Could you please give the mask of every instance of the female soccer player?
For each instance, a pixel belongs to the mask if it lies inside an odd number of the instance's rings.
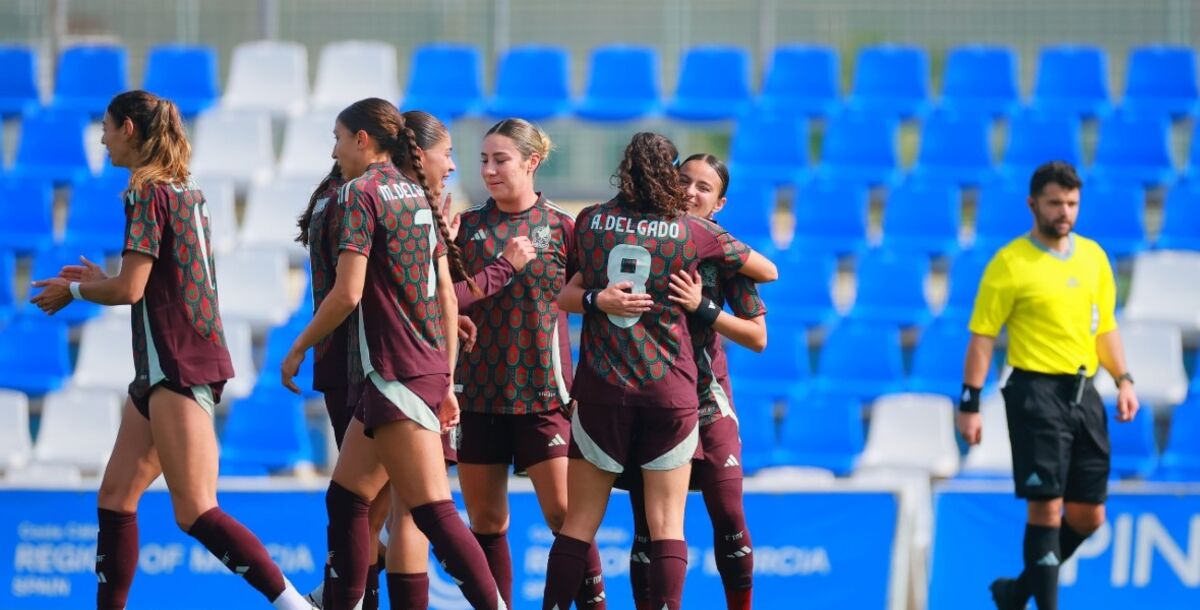
[[[733,405],[725,354],[717,332],[752,350],[762,351],[766,344],[765,306],[758,294],[754,281],[742,274],[720,274],[712,264],[704,261],[697,272],[678,271],[671,279],[671,300],[688,312],[688,326],[698,374],[696,389],[700,402],[699,421],[702,458],[692,462],[691,487],[701,491],[713,525],[715,563],[724,585],[728,610],[750,610],[753,564],[751,539],[745,522],[742,489],[741,443]],[[679,171],[691,215],[709,220],[725,206],[730,173],[723,162],[713,155],[699,154],[686,158]],[[635,538],[630,557],[630,577],[637,609],[649,609],[648,565],[643,559],[650,554],[649,534],[640,480],[629,484],[631,506],[634,514]],[[722,312],[723,303],[728,303],[735,315]]]
[[[563,285],[577,271],[573,217],[534,190],[534,178],[539,167],[548,159],[552,146],[549,138],[536,126],[522,119],[504,119],[489,129],[482,145],[480,174],[492,197],[461,215],[456,239],[469,271],[479,270],[496,258],[496,254],[519,236],[531,239],[537,258],[509,282],[481,299],[460,299],[460,305],[474,320],[478,329],[476,349],[464,355],[456,376],[462,415],[458,473],[472,531],[488,557],[489,566],[507,604],[512,605],[512,560],[506,536],[509,523],[507,488],[509,468],[529,473],[548,527],[559,532],[566,512],[567,457],[570,423],[567,414],[572,366],[566,316],[556,302]],[[578,608],[605,608],[599,555],[594,545],[589,549],[587,575],[575,603]]]
[[[562,309],[585,312],[580,363],[572,392],[579,404],[572,422],[566,519],[550,553],[543,609],[567,608],[583,577],[586,555],[603,516],[614,479],[628,467],[642,469],[650,537],[650,600],[653,608],[679,609],[687,561],[687,548],[683,538],[683,519],[691,462],[698,444],[698,401],[695,390],[696,373],[686,321],[679,306],[667,305],[671,275],[702,260],[713,261],[722,272],[741,272],[757,280],[771,279],[774,266],[710,222],[687,215],[687,203],[674,162],[678,151],[668,139],[658,134],[640,133],[633,137],[618,168],[619,194],[611,201],[585,209],[576,220],[576,240],[580,270],[559,296]]]
[[[408,510],[416,526],[430,541],[444,568],[458,581],[473,608],[505,608],[479,546],[459,518],[451,498],[440,435],[458,422],[458,406],[449,383],[457,351],[457,307],[450,271],[476,289],[461,264],[457,247],[445,239],[445,225],[438,206],[431,206],[425,162],[437,153],[435,145],[421,150],[414,131],[390,102],[372,97],[352,104],[339,114],[335,127],[334,155],[349,180],[338,192],[342,230],[335,281],[308,327],[298,336],[281,370],[284,385],[296,391],[293,379],[306,351],[350,316],[350,352],[365,378],[326,497],[329,525],[331,610],[349,610],[362,597],[369,561],[368,505],[390,477],[394,508]]]
[[[274,564],[260,541],[244,526],[221,510],[217,503],[218,449],[211,416],[225,383],[234,373],[225,343],[218,305],[208,215],[204,197],[188,173],[190,147],[178,110],[172,102],[142,91],[130,91],[115,96],[104,115],[102,140],[114,165],[132,170],[125,196],[126,227],[121,269],[116,277],[107,277],[98,265],[81,258],[82,265],[65,267],[59,277],[33,282],[44,290],[30,301],[51,315],[75,299],[110,305],[131,304],[136,376],[129,389],[118,436],[98,492],[97,610],[123,610],[138,563],[137,507],[144,490],[162,473],[167,483],[177,524],[271,601],[275,609],[310,610],[310,606]]]

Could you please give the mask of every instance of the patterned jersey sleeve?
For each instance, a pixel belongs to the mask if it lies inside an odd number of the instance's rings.
[[[564,281],[568,281],[579,271],[579,256],[576,246],[575,221],[569,217],[564,215],[562,218],[563,227],[561,232],[564,242],[564,250],[566,254],[566,265]]]
[[[481,294],[477,295],[471,291],[466,281],[460,281],[453,283],[460,310],[464,309],[498,292],[511,281],[515,273],[515,268],[501,255],[488,264],[472,277]]]
[[[765,303],[761,298],[757,290],[757,284],[751,279],[743,275],[734,273],[724,276],[721,281],[723,296],[731,311],[739,318],[750,319],[767,314],[767,309]]]
[[[712,262],[724,273],[735,272],[739,271],[749,257],[751,250],[748,246],[734,238],[730,233],[714,223],[700,218],[689,216],[688,220],[690,224],[692,238],[697,248],[697,254],[698,258]]]
[[[339,192],[339,208],[342,215],[341,232],[338,242],[338,251],[350,251],[369,256],[376,222],[376,206],[371,196],[357,187],[353,181],[343,186]]]
[[[165,213],[167,208],[166,196],[163,190],[149,185],[144,185],[135,189],[130,189],[126,195],[126,225],[123,252],[136,252],[157,258],[162,237],[162,224],[167,218]]]

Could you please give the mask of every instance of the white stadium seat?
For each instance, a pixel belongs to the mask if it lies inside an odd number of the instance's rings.
[[[1195,280],[1200,277],[1200,252],[1180,251],[1156,251],[1139,255],[1134,263],[1130,290],[1123,313],[1124,318],[1131,321],[1168,323],[1179,327],[1184,333],[1191,334],[1200,333],[1200,283]]]
[[[98,317],[84,324],[81,335],[77,364],[71,382],[74,387],[107,390],[121,397],[127,393],[128,384],[135,378],[132,348],[132,335],[129,310],[125,309],[123,315],[114,314]]]
[[[217,259],[217,285],[221,315],[227,326],[229,322],[239,320],[247,322],[256,330],[263,330],[280,324],[288,318],[294,309],[288,282],[288,259],[283,250],[253,250],[241,248]]]
[[[294,178],[290,179],[279,179],[263,184],[252,186],[248,194],[239,241],[244,248],[278,250],[284,252],[292,261],[299,262],[307,259],[306,250],[294,241],[298,231],[295,220],[305,208],[315,186],[315,182],[305,179]]]
[[[937,477],[950,477],[957,473],[959,465],[959,454],[954,433],[954,407],[946,396],[927,394],[895,394],[881,397],[873,404],[867,441],[859,463],[860,470],[876,467],[907,469],[924,472]]]
[[[239,190],[244,190],[249,184],[265,182],[273,175],[275,163],[273,138],[270,117],[262,112],[227,110],[215,110],[201,115],[196,121],[193,155],[190,168],[194,174],[210,179],[215,178],[232,180]]]
[[[223,400],[243,398],[251,393],[257,380],[257,370],[255,366],[253,354],[253,333],[250,325],[244,322],[235,320],[223,320],[225,337],[236,376],[228,381],[223,391]]]
[[[1185,370],[1182,333],[1178,327],[1162,323],[1131,323],[1120,324],[1119,329],[1128,367],[1135,377],[1135,392],[1142,403],[1160,408],[1175,407],[1187,398],[1189,381]],[[1096,387],[1102,397],[1114,400],[1118,393],[1112,377],[1102,368],[1095,378]]]
[[[122,400],[111,391],[71,388],[46,395],[43,407],[40,428],[34,451],[35,463],[54,466],[73,467],[87,473],[97,473],[102,471],[108,459],[120,426]]]
[[[236,195],[234,183],[230,179],[204,176],[200,176],[196,179],[204,195],[210,218],[211,245],[215,254],[219,255],[233,250],[237,243],[238,224],[236,206]]]
[[[312,106],[337,111],[360,99],[376,97],[395,103],[399,102],[400,90],[397,65],[397,52],[393,45],[375,41],[345,41],[325,45],[321,51],[312,99]]]
[[[222,100],[222,106],[232,109],[266,111],[275,116],[296,116],[304,111],[309,94],[307,49],[299,43],[268,40],[239,44],[233,51],[227,85]]]
[[[32,453],[32,441],[30,433],[28,400],[25,394],[14,390],[0,390],[0,468],[9,473],[26,465]]]
[[[1005,407],[1002,397],[997,393],[982,402],[980,409],[982,424],[982,435],[981,442],[970,449],[963,463],[963,473],[1000,476],[1010,474],[1012,470],[1011,446]]]
[[[314,184],[327,175],[333,164],[331,155],[334,143],[333,130],[336,119],[336,112],[324,111],[311,111],[303,116],[292,118],[287,123],[278,171],[281,177],[306,179]]]

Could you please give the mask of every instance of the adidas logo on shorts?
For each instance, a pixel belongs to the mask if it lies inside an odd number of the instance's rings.
[[[740,462],[736,458],[736,457],[730,454],[724,464],[724,468],[731,468],[740,466]]]
[[[547,446],[550,447],[563,446],[567,444],[560,434],[556,433],[554,437],[550,441]]]
[[[1043,483],[1039,476],[1038,476],[1036,472],[1031,474],[1025,482],[1025,487],[1040,487]]]

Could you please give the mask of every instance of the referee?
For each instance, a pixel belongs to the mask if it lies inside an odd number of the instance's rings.
[[[1023,549],[1024,571],[1017,579],[997,578],[989,588],[999,609],[1024,609],[1031,595],[1040,610],[1056,610],[1059,566],[1104,522],[1110,455],[1105,408],[1091,381],[1100,364],[1112,375],[1119,387],[1118,421],[1129,422],[1139,409],[1114,316],[1115,284],[1107,256],[1097,243],[1071,232],[1078,215],[1082,183],[1072,165],[1054,161],[1038,168],[1032,175],[1028,203],[1034,219],[1033,231],[1010,242],[993,256],[983,275],[969,325],[972,334],[966,354],[964,380],[957,424],[967,443],[976,444],[981,440],[980,394],[990,363],[996,337],[1006,325],[1008,332],[1008,362],[1014,370],[1002,390],[1010,432],[1016,497],[1027,500],[1027,517]]]

